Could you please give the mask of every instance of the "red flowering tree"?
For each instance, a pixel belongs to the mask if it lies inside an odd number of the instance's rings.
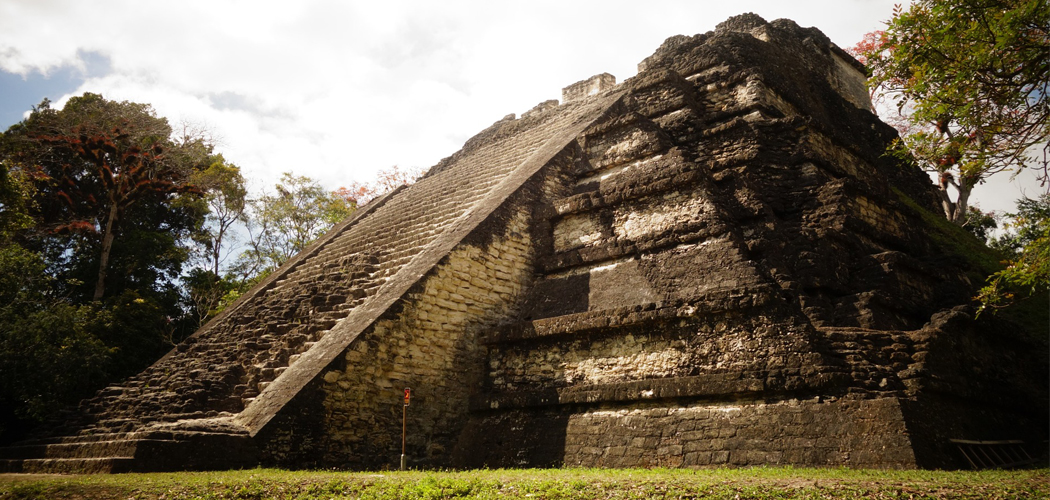
[[[207,166],[211,147],[199,141],[173,141],[167,120],[156,117],[149,105],[109,101],[97,95],[87,94],[71,99],[62,110],[52,110],[46,101],[26,120],[4,133],[2,157],[7,174],[31,183],[33,195],[28,211],[36,224],[15,236],[21,245],[44,254],[59,282],[72,283],[72,295],[98,301],[107,295],[114,265],[121,268],[116,294],[128,288],[144,293],[172,287],[188,255],[183,242],[200,222],[206,209],[200,201],[200,191],[189,181],[193,172]]]
[[[895,152],[915,161],[938,179],[944,215],[957,224],[965,223],[971,189],[997,172],[1041,168],[1044,184],[1047,176],[1047,156],[1050,152],[1050,104],[1047,99],[1050,84],[1050,4],[1044,0],[917,0],[906,10],[897,6],[885,30],[869,33],[851,51],[872,71],[869,83],[876,101],[889,98],[896,106],[899,115],[888,120],[902,133]]]
[[[337,196],[356,206],[361,206],[378,197],[403,185],[410,185],[420,178],[424,173],[423,169],[415,168],[403,169],[395,165],[387,169],[379,170],[374,181],[367,183],[354,182],[348,187],[340,187],[333,193]]]

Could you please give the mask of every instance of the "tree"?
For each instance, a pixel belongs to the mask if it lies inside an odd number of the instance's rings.
[[[1032,167],[1041,167],[1043,183],[1047,182],[1047,156],[1050,152],[1050,105],[1047,100],[1050,82],[1050,4],[1044,0],[916,0],[906,12],[897,6],[886,30],[869,34],[853,50],[872,72],[870,83],[874,94],[892,99],[903,119],[896,124],[902,135],[895,151],[914,159],[926,170],[936,175],[945,217],[961,225],[966,220],[971,189],[995,173]],[[1042,148],[1041,161],[1032,153]],[[958,192],[952,201],[950,188]]]
[[[114,351],[103,343],[94,332],[102,324],[98,308],[93,305],[72,305],[52,295],[50,279],[45,272],[45,264],[40,255],[6,241],[0,248],[0,373],[4,374],[0,379],[0,440],[5,440],[25,427],[27,422],[40,421],[60,408],[88,395],[106,380]]]
[[[233,227],[242,221],[245,213],[247,193],[244,178],[239,167],[226,161],[222,155],[214,155],[208,168],[192,173],[191,183],[201,189],[204,194],[200,202],[206,206],[201,209],[206,213],[201,225],[194,232],[192,237],[199,251],[198,256],[205,266],[191,269],[182,279],[185,293],[186,308],[196,329],[221,311],[224,297],[243,288],[235,276],[225,274],[224,264],[230,252],[230,247],[236,240]]]
[[[173,142],[167,120],[157,117],[149,105],[105,100],[102,96],[88,93],[70,100],[62,110],[53,110],[46,99],[26,120],[6,131],[0,150],[7,175],[34,184],[30,215],[35,221],[32,229],[22,232],[20,242],[43,252],[52,272],[82,283],[92,300],[101,300],[107,293],[111,268],[121,268],[124,282],[135,281],[144,286],[169,283],[177,278],[187,255],[179,246],[203,214],[191,200],[201,193],[188,179],[210,156],[210,146],[199,141]],[[119,295],[125,287],[114,288],[112,296]]]
[[[994,242],[993,233],[999,226],[1001,216],[994,211],[985,212],[976,206],[969,206],[967,215],[962,227],[974,234],[978,239],[986,244],[990,244]]]
[[[12,428],[12,422],[39,420],[65,404],[74,403],[107,382],[137,373],[189,332],[181,302],[181,267],[189,260],[190,234],[202,225],[206,207],[199,189],[190,182],[193,172],[210,163],[211,147],[204,141],[184,136],[173,140],[167,120],[156,116],[150,105],[110,101],[92,93],[71,99],[61,110],[52,108],[46,99],[23,121],[0,135],[0,374],[0,427]]]
[[[411,185],[425,173],[422,169],[414,168],[402,169],[395,164],[389,169],[379,170],[375,181],[367,183],[353,182],[347,187],[340,187],[334,193],[355,206],[363,206],[372,200],[401,186]]]
[[[1025,198],[1018,201],[1017,212],[1008,215],[1012,219],[1007,228],[1013,231],[992,245],[1012,255],[1005,268],[989,277],[987,285],[980,290],[977,299],[981,303],[980,310],[998,309],[1011,305],[1018,296],[1027,297],[1046,290],[1050,284],[1050,194],[1044,194],[1036,199]]]
[[[231,228],[242,219],[246,206],[247,191],[245,185],[245,180],[238,166],[226,162],[222,155],[215,155],[210,165],[205,169],[194,172],[191,177],[191,182],[202,190],[207,207],[204,224],[193,238],[204,248],[209,268],[214,275],[219,276],[222,272],[221,268],[225,255],[223,251],[232,241]]]
[[[65,189],[58,194],[72,208],[78,206],[91,219],[71,220],[63,229],[92,231],[99,233],[101,244],[98,273],[92,300],[100,300],[104,295],[110,257],[118,230],[117,226],[132,206],[148,197],[162,197],[196,191],[196,187],[185,182],[190,171],[177,171],[178,164],[166,162],[164,147],[156,143],[144,145],[149,149],[142,149],[131,140],[131,136],[120,129],[87,135],[85,128],[79,136],[60,135],[44,138],[45,142],[55,148],[70,148],[81,162],[62,163],[47,180],[54,181]]]
[[[240,274],[248,280],[268,274],[299,252],[334,225],[348,216],[356,207],[353,203],[324,189],[318,182],[310,178],[285,172],[275,187],[276,193],[266,193],[249,202],[244,219],[249,232],[248,249],[242,254],[239,264]]]

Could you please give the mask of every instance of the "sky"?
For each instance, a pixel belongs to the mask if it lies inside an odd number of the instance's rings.
[[[148,103],[173,124],[206,129],[225,158],[241,167],[254,191],[273,185],[284,171],[312,177],[330,189],[372,180],[378,170],[392,167],[427,168],[459,149],[467,139],[509,113],[521,114],[544,100],[560,98],[561,87],[606,71],[623,81],[636,73],[636,64],[653,52],[668,36],[708,32],[727,17],[751,11],[769,20],[788,17],[804,27],[816,26],[843,48],[853,46],[865,33],[882,28],[897,0],[575,1],[336,1],[186,0],[175,2],[128,0],[0,0],[0,130],[16,123],[46,96],[59,107],[70,97],[93,91],[109,99]],[[1010,184],[1008,174],[976,189],[972,198],[985,210],[1010,210],[1021,194],[1038,195],[1038,184],[1030,175]]]

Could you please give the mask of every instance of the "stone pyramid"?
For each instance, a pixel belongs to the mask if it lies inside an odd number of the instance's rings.
[[[562,102],[548,101],[516,118],[511,114],[477,135],[416,182],[364,206],[144,372],[85,401],[47,435],[0,451],[0,471],[147,471],[272,466],[376,469],[399,465],[403,390],[409,386],[407,457],[413,467],[816,465],[868,467],[965,467],[953,440],[1045,439],[1048,410],[1046,352],[991,320],[976,321],[967,305],[974,284],[972,269],[932,235],[928,214],[937,212],[934,188],[924,173],[881,154],[896,133],[873,115],[862,67],[817,30],[747,14],[729,19],[707,34],[671,37],[624,83],[605,73],[564,88]]]

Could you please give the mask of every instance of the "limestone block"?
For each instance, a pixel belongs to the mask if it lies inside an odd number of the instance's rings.
[[[597,221],[586,215],[571,215],[557,222],[554,229],[554,247],[556,252],[563,252],[596,243],[602,238],[602,231]]]

